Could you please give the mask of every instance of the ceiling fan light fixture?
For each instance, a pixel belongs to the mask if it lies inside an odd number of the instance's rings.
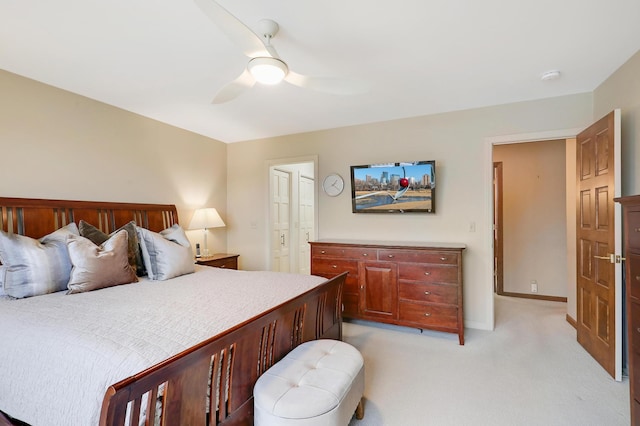
[[[271,57],[259,57],[249,60],[248,69],[257,82],[264,84],[273,85],[280,83],[288,73],[288,68],[286,64],[279,59]]]

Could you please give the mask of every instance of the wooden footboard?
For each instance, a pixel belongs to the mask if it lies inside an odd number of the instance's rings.
[[[342,339],[342,289],[346,275],[344,273],[297,297],[185,351],[138,374],[113,385],[108,389],[104,398],[100,422],[101,426],[137,425],[144,416],[147,425],[153,425],[153,420],[158,414],[166,425],[253,425],[253,387],[258,377],[271,366],[298,345],[306,341],[322,338]]]

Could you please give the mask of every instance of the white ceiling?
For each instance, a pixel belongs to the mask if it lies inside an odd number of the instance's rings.
[[[340,96],[306,90],[284,83],[273,87],[257,85],[230,103],[215,105],[210,103],[217,91],[240,74],[248,60],[191,0],[0,0],[0,68],[5,70],[225,142],[233,142],[506,103],[592,91],[640,48],[640,0],[404,0],[384,1],[360,0],[218,0],[222,6],[251,28],[263,17],[278,21],[281,30],[272,42],[291,69],[301,74],[355,78],[366,82],[372,89],[364,95]],[[553,68],[562,71],[561,79],[543,82],[540,74]]]

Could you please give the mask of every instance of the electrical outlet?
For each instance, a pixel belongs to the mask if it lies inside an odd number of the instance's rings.
[[[538,291],[538,285],[536,280],[533,280],[530,282],[531,286],[531,292],[533,293],[537,293]]]
[[[469,232],[476,232],[476,223],[472,221],[472,222],[469,223]]]

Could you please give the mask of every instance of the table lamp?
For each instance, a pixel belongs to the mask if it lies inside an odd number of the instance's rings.
[[[199,209],[196,209],[190,222],[189,229],[204,229],[204,246],[203,255],[208,257],[209,253],[207,243],[207,233],[209,228],[223,227],[226,226],[224,222],[215,208],[203,208]]]

